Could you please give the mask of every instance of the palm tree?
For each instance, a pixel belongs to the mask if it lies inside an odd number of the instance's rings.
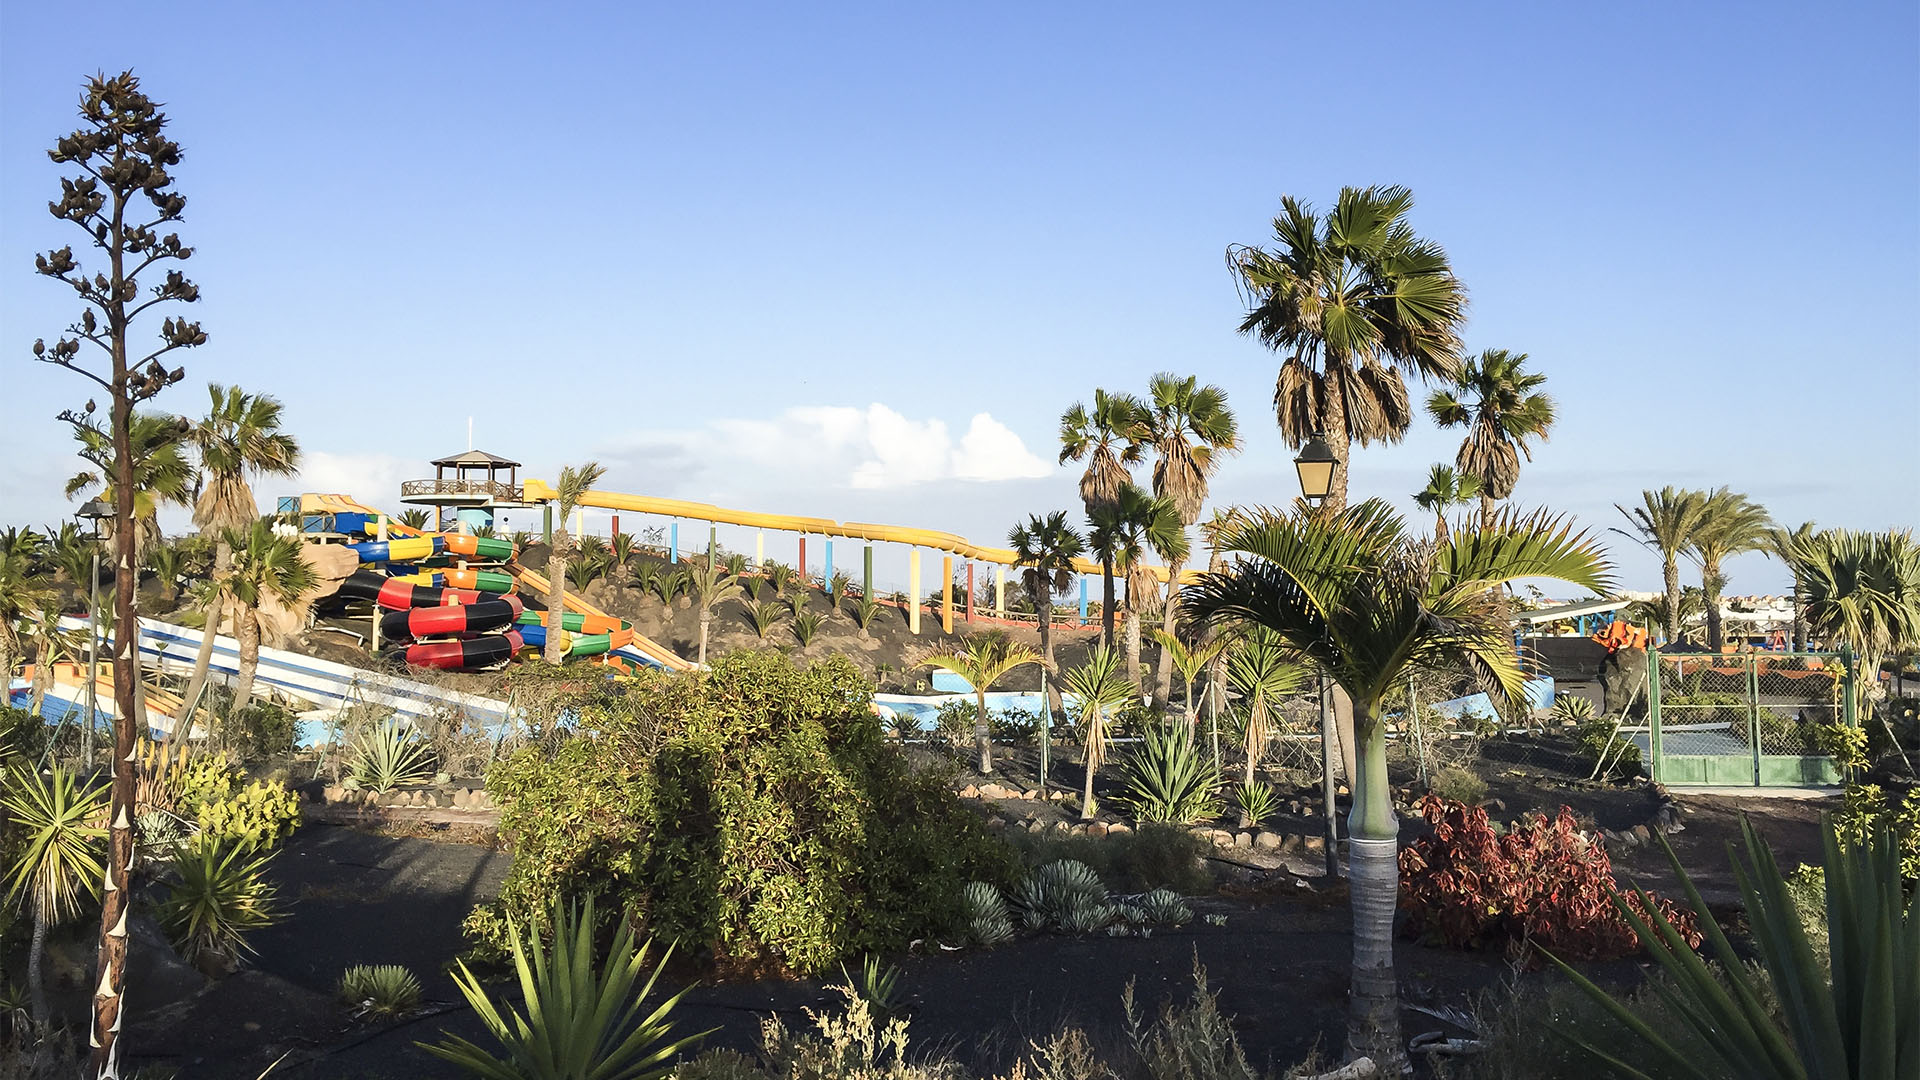
[[[410,529],[421,530],[426,528],[431,516],[428,510],[418,508],[404,510],[397,518],[398,523]]]
[[[984,776],[992,773],[991,727],[985,697],[990,686],[1006,674],[1024,665],[1042,663],[1040,655],[1027,647],[1015,644],[1003,633],[990,631],[969,636],[955,648],[923,658],[921,664],[953,672],[968,682],[976,697],[975,743],[978,754],[978,772]]]
[[[1769,555],[1780,560],[1792,576],[1791,594],[1792,618],[1790,645],[1791,651],[1799,652],[1807,648],[1808,628],[1803,610],[1804,590],[1795,557],[1800,548],[1810,542],[1818,531],[1814,523],[1809,521],[1791,529],[1781,526],[1769,530],[1764,547]]]
[[[24,655],[18,627],[33,619],[54,603],[55,593],[51,583],[36,570],[45,548],[43,537],[31,530],[10,528],[0,533],[0,689],[11,682],[14,668]],[[0,704],[4,704],[4,694],[0,694]]]
[[[1055,676],[1048,684],[1051,709],[1056,714],[1061,711],[1062,702],[1051,632],[1051,618],[1055,597],[1071,587],[1074,575],[1073,561],[1085,552],[1085,540],[1068,524],[1066,511],[1054,511],[1044,518],[1031,514],[1026,525],[1015,526],[1009,533],[1008,542],[1014,553],[1014,565],[1021,567],[1021,583],[1037,613],[1040,648],[1045,670]]]
[[[632,563],[638,549],[638,542],[632,533],[620,533],[613,536],[607,546],[608,563],[607,568],[607,575],[610,585],[617,591],[623,591],[627,585],[630,578]]]
[[[1433,545],[1413,536],[1382,502],[1371,500],[1334,515],[1285,516],[1268,510],[1221,536],[1224,549],[1242,556],[1224,572],[1207,574],[1182,592],[1182,615],[1189,625],[1262,626],[1345,688],[1356,712],[1358,744],[1350,828],[1351,896],[1354,914],[1354,966],[1348,1039],[1354,1052],[1371,1056],[1391,1076],[1403,1060],[1392,952],[1392,931],[1397,892],[1397,835],[1387,768],[1383,701],[1413,668],[1463,669],[1516,703],[1524,699],[1525,675],[1494,591],[1519,578],[1551,577],[1598,591],[1611,585],[1605,554],[1589,537],[1550,515],[1497,515],[1487,528]]]
[[[1516,484],[1522,458],[1531,461],[1530,439],[1545,440],[1556,416],[1553,400],[1539,390],[1547,376],[1522,369],[1528,354],[1490,348],[1461,365],[1453,386],[1433,391],[1427,402],[1428,411],[1441,428],[1466,427],[1468,432],[1455,459],[1459,472],[1478,479],[1482,526],[1491,521],[1495,501],[1509,498]]]
[[[84,655],[86,637],[84,631],[64,629],[61,625],[62,614],[54,602],[30,616],[27,622],[28,635],[33,642],[36,661],[31,687],[30,710],[36,716],[44,715],[44,700],[54,680],[54,666],[63,661],[72,661]]]
[[[1151,496],[1133,484],[1125,484],[1114,502],[1090,515],[1089,545],[1101,556],[1103,566],[1119,570],[1125,574],[1126,588],[1125,599],[1128,672],[1137,679],[1140,668],[1141,643],[1140,620],[1146,595],[1157,592],[1157,581],[1144,560],[1150,549],[1171,564],[1185,559],[1188,549],[1187,539],[1172,501],[1163,496]]]
[[[1811,635],[1835,647],[1845,646],[1859,656],[1858,703],[1864,707],[1870,693],[1877,691],[1879,670],[1885,657],[1920,646],[1920,547],[1909,530],[1869,533],[1846,530],[1821,531],[1792,549],[1793,572],[1804,593],[1803,613]]]
[[[554,488],[556,496],[556,526],[553,531],[548,568],[549,586],[547,601],[548,626],[559,627],[563,619],[567,561],[572,552],[572,539],[566,525],[585,493],[593,488],[605,474],[606,469],[597,462],[589,462],[577,468],[569,466],[562,469]],[[559,664],[564,657],[563,634],[548,632],[543,657],[548,664]]]
[[[108,791],[107,787],[82,788],[73,773],[56,767],[44,774],[16,764],[7,774],[0,801],[14,829],[25,839],[8,871],[8,900],[31,908],[34,924],[27,971],[33,1019],[38,1026],[47,1024],[49,1012],[42,975],[42,960],[49,929],[78,914],[83,904],[91,899],[105,874],[102,858],[106,830],[103,825]]]
[[[1135,682],[1121,673],[1118,653],[1104,645],[1098,645],[1091,649],[1084,665],[1068,672],[1065,679],[1067,691],[1075,697],[1078,709],[1077,724],[1081,738],[1085,775],[1081,815],[1082,819],[1092,819],[1098,813],[1093,794],[1094,777],[1106,756],[1106,724],[1108,716],[1134,698],[1138,691]]]
[[[1630,509],[1615,503],[1616,508],[1631,523],[1632,531],[1613,529],[1616,533],[1633,538],[1660,555],[1662,562],[1665,613],[1663,628],[1666,640],[1676,642],[1681,639],[1680,601],[1682,594],[1678,568],[1678,557],[1691,547],[1702,522],[1705,498],[1703,493],[1666,486],[1657,492],[1650,490],[1643,491],[1643,505]]]
[[[706,663],[710,626],[714,610],[723,602],[741,597],[743,590],[737,577],[730,576],[720,564],[700,559],[697,567],[691,575],[690,588],[698,611],[699,639],[697,662],[702,665]]]
[[[1686,553],[1701,568],[1703,597],[1706,605],[1708,648],[1712,653],[1720,653],[1723,643],[1722,620],[1720,600],[1726,581],[1722,566],[1726,558],[1745,552],[1762,550],[1774,525],[1767,511],[1744,495],[1722,487],[1704,495],[1699,526]]]
[[[145,566],[151,571],[161,588],[163,601],[170,605],[177,601],[181,582],[186,573],[187,557],[185,550],[176,543],[163,542],[150,547],[145,554]]]
[[[1181,378],[1162,372],[1150,380],[1148,402],[1140,417],[1143,438],[1158,456],[1152,470],[1152,492],[1170,499],[1184,529],[1197,523],[1208,493],[1209,481],[1223,456],[1239,451],[1237,422],[1223,390],[1213,385],[1199,386],[1195,376]],[[1174,612],[1182,559],[1170,561],[1162,633],[1174,637]],[[1163,650],[1158,668],[1155,700],[1164,703],[1170,695],[1173,658]]]
[[[1229,677],[1247,707],[1248,714],[1243,751],[1245,758],[1243,781],[1250,786],[1255,782],[1258,763],[1271,739],[1271,719],[1276,702],[1298,690],[1308,678],[1310,669],[1296,660],[1288,651],[1284,641],[1265,627],[1255,624],[1234,639],[1227,653],[1227,669]]]
[[[163,505],[188,505],[194,488],[197,474],[181,448],[186,422],[178,416],[156,413],[139,413],[130,418],[136,556],[161,539],[157,515]],[[94,467],[76,474],[66,483],[65,494],[70,498],[92,489],[93,496],[112,504],[113,447],[111,434],[88,418],[75,425],[75,436],[80,444],[78,455]]]
[[[1426,487],[1413,496],[1415,503],[1423,509],[1435,514],[1435,540],[1440,543],[1447,543],[1449,532],[1446,515],[1452,507],[1470,502],[1481,496],[1481,485],[1478,478],[1470,474],[1460,472],[1451,466],[1436,464],[1431,467]]]
[[[1704,624],[1705,606],[1701,591],[1697,586],[1683,586],[1676,610],[1678,634],[1667,639],[1674,642],[1691,640],[1696,622]],[[1666,596],[1657,594],[1649,599],[1631,602],[1624,611],[1629,622],[1651,625],[1663,623],[1667,616]]]
[[[1079,486],[1087,516],[1112,509],[1124,488],[1132,484],[1129,467],[1144,459],[1142,417],[1146,406],[1133,396],[1096,389],[1091,413],[1078,401],[1062,414],[1060,464],[1085,460],[1087,464]],[[1115,590],[1112,564],[1103,560],[1102,642],[1110,647],[1114,644]]]
[[[233,615],[239,655],[230,719],[249,705],[261,650],[262,605],[270,599],[291,608],[318,582],[316,572],[302,557],[302,540],[276,533],[268,521],[256,518],[246,529],[227,529],[223,535],[233,559],[226,573],[216,580],[220,606]]]
[[[1466,297],[1442,247],[1415,234],[1407,220],[1414,198],[1406,188],[1395,187],[1342,188],[1331,213],[1324,216],[1290,196],[1282,198],[1282,212],[1274,221],[1274,249],[1236,245],[1228,250],[1228,263],[1250,307],[1238,328],[1284,356],[1274,396],[1278,424],[1288,445],[1297,448],[1318,434],[1336,455],[1331,490],[1321,507],[1331,515],[1345,506],[1351,443],[1397,442],[1411,425],[1413,414],[1403,377],[1452,379],[1459,364],[1459,328],[1465,317]]]

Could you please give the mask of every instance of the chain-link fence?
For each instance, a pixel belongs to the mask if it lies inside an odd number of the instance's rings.
[[[1814,653],[1753,653],[1729,655],[1661,654],[1657,651],[1650,656],[1649,709],[1644,732],[1634,732],[1650,759],[1653,778],[1661,783],[1742,786],[1798,786],[1838,784],[1841,769],[1827,751],[1838,728],[1855,726],[1850,666],[1843,655]]]

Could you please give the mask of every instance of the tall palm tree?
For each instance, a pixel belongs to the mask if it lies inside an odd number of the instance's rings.
[[[1392,952],[1392,932],[1397,893],[1397,835],[1387,768],[1383,701],[1414,667],[1463,670],[1516,703],[1524,698],[1525,675],[1494,591],[1517,579],[1547,576],[1599,591],[1611,585],[1606,556],[1589,536],[1546,514],[1497,516],[1488,527],[1435,546],[1409,534],[1402,521],[1375,499],[1333,515],[1285,516],[1268,510],[1221,537],[1225,549],[1240,556],[1224,573],[1208,573],[1182,593],[1182,615],[1191,624],[1260,625],[1346,688],[1358,719],[1358,765],[1352,786],[1350,871],[1354,926],[1354,964],[1349,1035],[1352,1050],[1372,1057],[1391,1076],[1403,1060]]]
[[[1250,786],[1255,782],[1258,763],[1271,739],[1273,710],[1281,699],[1298,690],[1310,676],[1310,669],[1290,654],[1283,640],[1272,631],[1256,623],[1234,638],[1227,652],[1227,673],[1247,708],[1248,716],[1243,750],[1245,758],[1243,781]]]
[[[1189,545],[1177,511],[1169,498],[1147,494],[1135,485],[1125,484],[1112,504],[1090,514],[1089,546],[1101,556],[1103,566],[1124,572],[1126,585],[1125,602],[1128,673],[1136,679],[1140,670],[1141,640],[1140,621],[1147,596],[1158,592],[1156,577],[1147,569],[1146,554],[1151,550],[1170,564],[1185,559]]]
[[[44,700],[54,680],[54,668],[57,663],[74,661],[84,655],[86,636],[82,630],[62,628],[62,614],[57,603],[50,603],[28,618],[26,625],[27,633],[33,644],[36,659],[34,675],[31,685],[30,710],[36,716],[44,715]]]
[[[1342,188],[1330,213],[1323,215],[1291,196],[1283,197],[1281,214],[1273,220],[1274,248],[1233,245],[1226,258],[1249,307],[1238,328],[1283,355],[1274,398],[1278,423],[1287,445],[1297,448],[1316,435],[1323,436],[1335,455],[1332,488],[1321,508],[1331,515],[1346,505],[1350,445],[1399,441],[1414,419],[1403,377],[1452,379],[1460,361],[1459,327],[1465,319],[1466,295],[1442,247],[1415,234],[1407,219],[1415,200],[1405,187]]]
[[[1722,568],[1725,559],[1741,553],[1762,550],[1774,525],[1767,510],[1744,495],[1722,487],[1704,495],[1699,526],[1692,538],[1687,554],[1701,569],[1703,597],[1706,605],[1708,647],[1711,652],[1719,653],[1724,641],[1720,600],[1727,579]]]
[[[1482,525],[1491,521],[1495,501],[1509,498],[1516,484],[1522,458],[1531,461],[1530,440],[1545,440],[1556,416],[1553,400],[1539,389],[1547,376],[1523,370],[1527,354],[1491,348],[1461,364],[1453,386],[1435,390],[1426,402],[1429,413],[1442,428],[1465,427],[1468,431],[1455,460],[1460,473],[1478,479]]]
[[[1163,372],[1151,378],[1146,406],[1139,418],[1143,436],[1156,455],[1151,477],[1153,493],[1170,499],[1184,529],[1197,523],[1213,476],[1223,456],[1239,451],[1237,422],[1223,390],[1213,385],[1200,386],[1195,375],[1182,378]],[[1175,602],[1183,558],[1169,564],[1169,578],[1161,632],[1173,637]],[[1170,695],[1173,658],[1163,650],[1157,672],[1155,700],[1164,703]]]
[[[738,578],[729,574],[724,566],[714,561],[699,559],[690,579],[690,588],[698,613],[699,635],[697,662],[704,665],[706,662],[711,622],[714,610],[722,603],[740,597],[744,592]]]
[[[1791,651],[1799,652],[1807,648],[1808,628],[1803,609],[1804,589],[1796,559],[1797,552],[1819,533],[1814,523],[1809,521],[1791,529],[1781,526],[1769,530],[1765,543],[1766,552],[1787,567],[1792,577],[1790,599],[1792,607],[1792,624],[1789,644]]]
[[[293,476],[300,465],[300,449],[294,437],[282,430],[283,406],[275,397],[245,393],[240,387],[210,383],[208,412],[186,430],[185,439],[196,450],[200,466],[200,489],[194,503],[193,520],[200,533],[214,542],[213,578],[224,576],[232,561],[232,549],[226,540],[229,530],[244,531],[261,515],[248,476]],[[226,611],[210,607],[184,700],[196,703],[208,676],[215,637]]]
[[[1479,479],[1473,475],[1457,471],[1454,467],[1437,463],[1431,467],[1426,486],[1413,496],[1414,502],[1423,509],[1435,514],[1435,540],[1444,544],[1450,536],[1446,516],[1450,508],[1468,503],[1480,497],[1481,487]]]
[[[1874,533],[1832,529],[1817,534],[1792,549],[1793,571],[1804,592],[1803,612],[1811,635],[1833,647],[1846,646],[1859,657],[1858,702],[1862,707],[1877,689],[1879,668],[1887,656],[1920,647],[1920,548],[1909,529]]]
[[[1642,492],[1642,505],[1630,508],[1615,503],[1616,509],[1631,523],[1632,531],[1617,529],[1612,530],[1634,539],[1660,555],[1662,565],[1665,612],[1663,627],[1665,640],[1679,642],[1681,633],[1680,603],[1682,594],[1678,565],[1680,555],[1690,549],[1700,528],[1705,507],[1705,495],[1701,492],[1666,486],[1658,491],[1646,490]]]
[[[1013,643],[1003,632],[991,631],[971,635],[954,648],[925,657],[920,663],[955,673],[968,682],[976,697],[975,739],[979,774],[989,775],[993,772],[990,719],[986,703],[986,695],[990,686],[1006,674],[1022,666],[1041,663],[1040,655],[1027,647]]]
[[[1061,417],[1059,463],[1086,461],[1079,488],[1088,517],[1114,507],[1122,489],[1132,484],[1129,467],[1144,459],[1142,416],[1146,406],[1130,395],[1096,389],[1091,412],[1076,401]],[[1102,642],[1111,647],[1115,641],[1115,588],[1113,566],[1103,560]]]
[[[1089,651],[1085,664],[1068,672],[1065,678],[1067,691],[1075,697],[1078,711],[1076,723],[1081,740],[1085,773],[1081,815],[1082,819],[1092,819],[1097,813],[1093,790],[1095,776],[1106,756],[1106,727],[1108,716],[1137,696],[1137,685],[1121,672],[1118,654],[1106,645],[1098,645]]]
[[[51,582],[39,572],[38,567],[45,550],[44,538],[30,529],[10,528],[0,533],[0,688],[10,683],[14,669],[24,654],[19,627],[29,622],[53,604],[56,595]],[[5,703],[4,689],[0,690],[0,705]]]
[[[1071,588],[1074,576],[1073,561],[1085,552],[1085,540],[1069,525],[1067,511],[1055,511],[1044,517],[1030,515],[1027,524],[1015,526],[1009,533],[1008,542],[1014,553],[1014,564],[1021,569],[1021,584],[1037,613],[1040,648],[1044,670],[1055,677],[1047,682],[1051,708],[1055,715],[1061,711],[1062,701],[1051,631],[1051,618],[1055,597]]]
[[[549,580],[547,603],[550,627],[559,627],[563,620],[567,562],[573,551],[572,537],[566,526],[583,497],[604,477],[606,469],[597,462],[590,461],[578,467],[568,466],[562,469],[554,486],[556,523],[553,532],[547,573]],[[542,656],[548,664],[559,664],[564,656],[563,635],[549,631]]]
[[[239,653],[231,716],[235,716],[249,704],[262,644],[262,607],[269,599],[291,608],[318,582],[317,573],[302,557],[302,540],[276,533],[269,521],[257,518],[245,529],[227,529],[223,535],[233,557],[226,572],[215,581],[223,609],[232,613]]]
[[[164,505],[188,505],[196,482],[196,471],[182,449],[186,423],[181,417],[159,413],[137,413],[130,420],[133,474],[133,508],[136,556],[162,539],[157,514]],[[108,502],[113,502],[113,450],[111,433],[88,418],[75,425],[75,436],[80,445],[78,455],[93,467],[75,474],[66,484],[65,493],[70,499],[84,492]]]
[[[42,975],[42,960],[49,929],[76,915],[93,896],[104,877],[104,822],[108,790],[105,786],[84,788],[70,771],[55,767],[45,774],[17,764],[8,770],[0,796],[0,806],[24,841],[7,872],[8,900],[30,908],[34,922],[27,971],[33,1020],[39,1025],[47,1024],[49,1011]]]

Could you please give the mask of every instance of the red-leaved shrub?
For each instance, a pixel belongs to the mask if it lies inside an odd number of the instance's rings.
[[[1599,839],[1582,834],[1569,807],[1563,806],[1553,820],[1541,814],[1525,818],[1505,835],[1496,834],[1484,809],[1427,795],[1418,806],[1433,831],[1400,852],[1400,903],[1409,935],[1458,947],[1487,947],[1498,943],[1517,956],[1537,945],[1565,959],[1607,959],[1629,955],[1639,950],[1638,940],[1609,897],[1614,887],[1610,861]],[[1653,896],[1653,903],[1691,945],[1698,946],[1700,938],[1693,913]],[[1638,916],[1647,918],[1636,894],[1626,893],[1623,899]]]

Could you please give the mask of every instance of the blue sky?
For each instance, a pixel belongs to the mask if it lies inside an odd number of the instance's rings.
[[[1281,502],[1296,489],[1269,407],[1276,358],[1232,331],[1240,304],[1222,258],[1228,244],[1265,242],[1281,194],[1327,203],[1342,184],[1404,183],[1417,193],[1416,228],[1446,246],[1472,295],[1468,345],[1528,351],[1560,403],[1561,421],[1516,492],[1605,530],[1643,486],[1733,484],[1789,520],[1875,528],[1920,522],[1914,419],[1920,412],[1920,30],[1913,5],[1223,5],[1198,13],[1165,5],[843,6],[827,13],[789,5],[103,4],[79,35],[56,5],[10,4],[0,11],[0,341],[10,342],[0,522],[41,522],[66,512],[67,434],[51,415],[85,396],[74,377],[28,364],[26,346],[74,317],[62,290],[32,273],[32,253],[75,239],[43,210],[58,177],[43,150],[68,129],[83,76],[134,66],[173,117],[208,345],[183,357],[191,378],[158,403],[196,413],[208,379],[278,394],[312,459],[305,484],[391,504],[396,483],[467,438],[550,476],[556,465],[598,456],[616,489],[998,537],[1023,512],[1073,505],[1074,470],[1052,466],[1058,412],[1097,385],[1140,389],[1154,370],[1195,373],[1228,389],[1249,438],[1216,480],[1216,502]],[[1354,487],[1402,502],[1458,443],[1423,419],[1403,444],[1359,454]],[[1753,557],[1733,563],[1730,592],[1779,591],[1780,570]],[[1612,537],[1627,586],[1656,586],[1653,560]]]

